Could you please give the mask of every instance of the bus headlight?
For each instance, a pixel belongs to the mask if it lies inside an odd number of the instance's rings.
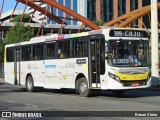
[[[110,77],[115,80],[119,82],[120,82],[120,78],[117,76],[109,72],[108,73],[109,77]]]
[[[117,76],[115,76],[115,80],[119,82],[120,82],[120,78]]]

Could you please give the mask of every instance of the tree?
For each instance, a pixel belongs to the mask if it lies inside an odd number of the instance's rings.
[[[102,20],[98,21],[93,21],[93,23],[99,26],[102,26],[105,22]]]
[[[4,49],[5,45],[4,41],[0,38],[0,63],[3,62],[4,58]]]
[[[13,27],[8,30],[10,31],[7,31],[6,36],[6,38],[5,43],[8,44],[16,43],[31,40],[29,39],[33,37],[33,32],[32,28],[28,25],[26,26],[23,24],[21,24],[17,23],[17,25],[16,23],[14,27],[13,25]]]
[[[14,16],[12,20],[10,21],[12,22],[20,22],[22,18],[22,14],[19,15],[15,17]],[[28,22],[30,18],[31,17],[27,14],[24,14],[22,22]],[[31,23],[33,23],[35,22],[31,20]]]

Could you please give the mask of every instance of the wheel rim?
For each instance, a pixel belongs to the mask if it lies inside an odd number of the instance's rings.
[[[80,89],[81,93],[86,93],[87,89],[88,91],[87,84],[85,83],[81,83],[80,85]]]
[[[27,85],[29,90],[32,89],[32,81],[30,80],[28,80],[28,84]]]

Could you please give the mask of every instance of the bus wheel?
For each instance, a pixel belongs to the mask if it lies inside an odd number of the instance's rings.
[[[125,91],[126,90],[114,90],[112,91],[115,97],[121,97],[122,95]]]
[[[28,92],[34,92],[35,90],[34,84],[32,76],[28,76],[26,82],[26,88]]]
[[[84,78],[82,78],[78,80],[77,83],[78,89],[80,96],[84,97],[88,97],[91,96],[91,91],[88,86],[87,80]]]

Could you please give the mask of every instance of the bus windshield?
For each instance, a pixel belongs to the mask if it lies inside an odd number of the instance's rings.
[[[140,41],[134,40],[124,40],[120,39],[122,40],[109,40],[107,46],[105,46],[109,49],[106,51],[107,57],[106,56],[109,65],[112,66],[124,66],[139,67],[145,67],[149,65],[149,43],[148,41],[138,40]]]

